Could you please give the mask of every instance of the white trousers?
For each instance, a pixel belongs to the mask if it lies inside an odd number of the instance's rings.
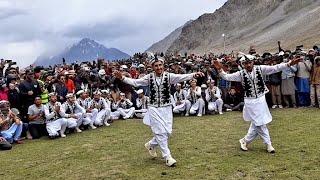
[[[214,102],[209,102],[208,105],[208,111],[215,111],[222,112],[223,104],[223,100],[219,98],[220,99],[218,99]]]
[[[198,113],[198,115],[202,115],[204,113],[205,103],[203,99],[201,98],[200,98],[195,102],[197,103],[192,104],[192,105],[190,109],[190,114],[194,114]]]
[[[86,125],[93,125],[94,122],[93,117],[93,113],[85,113],[82,118],[83,120],[83,124]]]
[[[94,109],[93,112],[94,125],[102,126],[104,122],[108,120],[109,118],[110,120],[110,116],[111,110],[109,109],[103,109],[99,111],[96,109]]]
[[[254,125],[254,123],[251,123],[250,127],[247,134],[244,138],[247,143],[251,143],[258,135],[262,138],[264,143],[268,145],[271,145],[271,141],[269,133],[267,126],[268,125],[264,125],[258,126]]]
[[[170,156],[171,156],[171,154],[170,150],[168,146],[168,142],[169,134],[165,133],[161,134],[154,134],[154,136],[149,142],[150,146],[155,148],[155,147],[159,146],[163,157],[166,158]]]
[[[115,111],[110,113],[110,117],[112,120],[116,120],[120,118],[121,115],[119,111]]]
[[[134,115],[135,111],[135,109],[136,108],[132,107],[128,109],[118,108],[118,112],[120,113],[123,118],[130,118]]]
[[[135,110],[135,116],[139,118],[143,119],[147,111],[147,109],[141,109],[139,110]]]
[[[191,102],[188,100],[184,100],[180,102],[182,102],[182,104],[174,106],[173,111],[175,113],[180,113],[186,111],[186,114],[190,114],[189,113],[191,106]]]
[[[57,136],[59,135],[58,131],[60,131],[61,134],[64,134],[65,131],[67,126],[67,120],[65,118],[61,118],[54,121],[48,122],[46,124],[46,128],[49,135],[50,136]]]

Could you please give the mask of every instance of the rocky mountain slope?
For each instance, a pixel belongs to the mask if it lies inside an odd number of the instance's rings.
[[[223,52],[223,39],[222,34],[226,34],[226,52],[237,51],[242,51],[247,52],[250,46],[254,45],[258,52],[271,51],[276,51],[277,47],[277,40],[281,41],[284,49],[293,49],[298,45],[302,44],[306,47],[310,48],[315,44],[320,42],[320,0],[229,0],[219,9],[213,13],[205,14],[183,27],[179,36],[171,45],[168,49],[168,53],[186,52],[193,53],[201,53],[212,52],[219,53]]]

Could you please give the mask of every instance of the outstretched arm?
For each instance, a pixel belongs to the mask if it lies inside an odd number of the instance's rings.
[[[177,84],[177,83],[190,80],[194,78],[202,77],[205,75],[201,72],[195,72],[197,73],[185,74],[178,74],[170,73],[170,83],[173,84]]]
[[[119,71],[115,71],[114,74],[115,77],[123,81],[124,83],[134,86],[134,87],[145,86],[149,85],[149,76],[150,76],[149,74],[139,79],[134,79],[123,76],[121,72]]]
[[[302,61],[302,58],[298,57],[299,58],[296,58],[292,60],[287,63],[283,63],[271,66],[263,65],[260,66],[261,68],[262,73],[267,75],[276,73],[281,71],[296,64],[297,64]]]
[[[223,71],[222,66],[222,64],[216,60],[213,60],[212,63],[213,65],[217,70],[218,71],[221,78],[228,81],[232,81],[241,82],[241,76],[240,71],[234,72],[236,73],[229,74]]]

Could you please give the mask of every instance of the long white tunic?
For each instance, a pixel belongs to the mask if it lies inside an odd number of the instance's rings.
[[[173,121],[172,108],[170,103],[169,105],[161,107],[154,107],[148,106],[148,110],[143,120],[143,123],[149,126],[151,126],[153,133],[158,134],[168,133],[171,134],[172,132],[172,125]],[[150,74],[147,75],[139,79],[133,79],[125,77],[123,81],[123,82],[131,85],[136,87],[143,86],[148,86],[149,84],[149,80]],[[194,73],[190,74],[177,74],[169,73],[170,78],[170,84],[176,84],[180,82],[191,80],[194,76]],[[159,85],[161,82],[161,77],[156,77],[156,80]]]
[[[267,124],[271,122],[272,121],[272,117],[265,99],[265,95],[257,98],[245,98],[244,101],[243,117],[245,121],[250,121],[253,123],[257,126],[259,126]],[[263,75],[268,75],[279,72],[287,68],[287,63],[283,64],[279,64],[272,66],[261,65],[261,70]],[[220,76],[224,79],[228,81],[232,81],[241,82],[242,80],[241,74],[240,71],[230,74],[225,73],[227,72],[221,71]],[[252,72],[250,75],[252,76]]]

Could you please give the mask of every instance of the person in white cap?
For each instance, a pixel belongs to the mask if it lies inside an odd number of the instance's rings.
[[[115,120],[119,119],[121,115],[119,111],[117,110],[117,106],[115,101],[114,101],[110,90],[101,90],[102,96],[105,100],[107,104],[107,108],[111,110],[110,115],[110,121],[113,122],[111,121]]]
[[[201,87],[197,86],[197,80],[195,79],[190,80],[190,82],[191,86],[188,91],[187,95],[187,99],[191,102],[191,106],[190,111],[189,113],[193,115],[196,114],[197,114],[198,117],[200,117],[203,115],[205,108],[205,103],[202,97],[201,91]]]
[[[121,115],[123,119],[127,119],[132,118],[135,112],[135,108],[133,107],[133,103],[128,99],[125,97],[125,93],[122,93],[121,91],[120,95],[120,99],[118,100],[116,105],[117,109],[117,110]]]
[[[92,99],[88,98],[88,94],[87,92],[83,90],[79,90],[77,93],[77,95],[80,97],[77,100],[77,102],[81,107],[85,109],[86,112],[84,114],[84,125],[86,125],[89,121],[89,125],[92,129],[96,129],[95,125],[94,127],[93,111],[90,107],[90,104],[91,100]]]
[[[183,112],[185,112],[185,116],[189,116],[189,112],[191,107],[191,103],[187,98],[187,91],[183,89],[182,90],[182,85],[179,83],[177,83],[176,86],[176,91],[173,96],[173,112],[177,114],[179,114]]]
[[[142,78],[138,79],[133,79],[125,77],[121,72],[117,71],[114,72],[115,77],[119,78],[124,82],[133,86],[137,87],[144,86],[148,86],[150,90],[150,99],[147,112],[143,120],[146,125],[150,126],[154,137],[148,142],[145,145],[149,152],[152,157],[156,157],[156,147],[159,146],[163,156],[166,161],[166,165],[170,167],[174,166],[176,164],[176,160],[172,158],[171,153],[168,146],[168,139],[172,131],[173,117],[172,110],[172,106],[171,102],[170,95],[171,84],[175,84],[181,82],[186,81],[198,76],[203,76],[203,73],[183,74],[175,74],[164,71],[164,59],[161,57],[155,57],[149,52],[149,58],[154,72],[152,72]]]
[[[208,111],[210,112],[215,111],[213,112],[218,112],[219,114],[223,114],[222,110],[223,106],[223,100],[221,98],[221,90],[216,86],[215,85],[215,81],[213,80],[209,80],[207,81],[208,87],[205,91],[205,98],[208,103]]]
[[[149,97],[144,95],[144,93],[143,89],[140,89],[137,91],[138,97],[136,100],[136,105],[137,109],[135,111],[135,116],[139,118],[144,118],[145,115],[147,111],[149,101]]]
[[[55,93],[50,93],[49,96],[50,100],[49,101],[45,106],[44,108],[44,112],[46,120],[46,128],[50,138],[54,138],[58,136],[59,136],[59,131],[62,138],[66,137],[65,132],[65,131],[67,127],[67,121],[64,117],[64,111],[62,110],[62,106],[60,102],[57,102],[57,94]]]
[[[111,109],[110,108],[110,104],[109,107],[105,99],[101,97],[101,91],[97,89],[94,93],[94,97],[90,103],[90,108],[92,109],[93,113],[94,125],[99,126],[104,126],[102,125],[109,126],[111,125],[107,122],[110,118]]]
[[[62,109],[63,109],[65,114],[64,117],[65,118],[67,119],[68,124],[68,128],[71,129],[75,128],[75,130],[79,133],[83,132],[81,131],[79,127],[83,124],[86,125],[90,124],[90,120],[91,121],[89,118],[85,118],[85,114],[86,110],[80,106],[77,102],[73,93],[68,93],[66,96],[67,100],[64,104],[63,102]]]
[[[244,68],[241,70],[231,74],[224,72],[222,68],[222,64],[216,60],[212,62],[215,67],[219,72],[220,76],[224,79],[228,81],[232,81],[241,82],[244,90],[244,102],[243,117],[245,121],[250,121],[251,123],[250,127],[246,136],[239,140],[241,149],[244,151],[248,151],[247,145],[253,141],[257,136],[261,137],[267,146],[267,151],[270,153],[275,153],[275,150],[272,145],[271,140],[267,126],[267,124],[272,121],[272,117],[268,108],[265,97],[265,94],[269,92],[267,87],[263,78],[264,75],[268,75],[279,72],[287,68],[300,62],[301,60],[300,58],[296,58],[291,61],[287,63],[279,64],[273,66],[261,65],[254,65],[254,61],[255,57],[250,55],[244,55],[240,60]]]

